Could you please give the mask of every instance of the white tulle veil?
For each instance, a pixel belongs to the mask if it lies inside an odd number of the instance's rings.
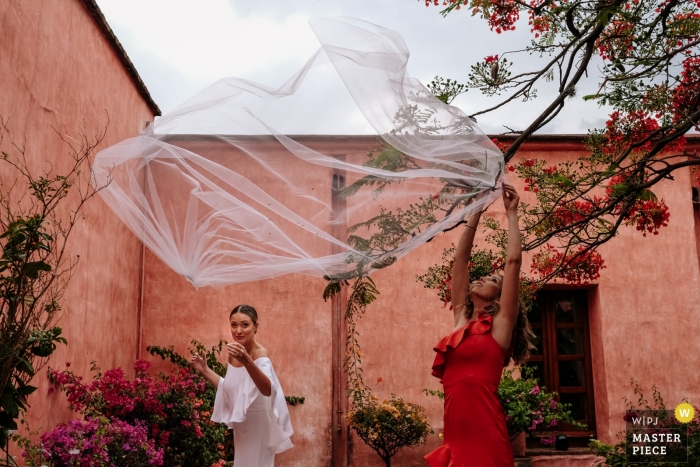
[[[159,258],[196,287],[224,285],[296,273],[342,279],[364,274],[391,264],[442,231],[450,229],[475,210],[482,209],[499,196],[503,162],[502,153],[464,112],[437,99],[418,81],[407,75],[408,50],[399,33],[360,20],[323,18],[310,23],[322,47],[299,71],[277,89],[243,79],[225,78],[208,87],[156,121],[140,135],[100,151],[93,165],[96,185],[110,184],[100,193],[109,206],[142,242]],[[297,136],[277,132],[265,116],[277,102],[294,95],[319,61],[329,59],[363,115],[376,131],[378,139],[365,149],[338,154],[337,138]],[[310,118],[302,102],[292,107],[283,105],[272,120]]]

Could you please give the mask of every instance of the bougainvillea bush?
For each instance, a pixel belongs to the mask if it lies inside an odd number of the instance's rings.
[[[103,417],[111,424],[125,424],[145,427],[148,438],[155,448],[162,450],[162,465],[166,467],[187,466],[197,466],[208,467],[226,459],[225,448],[226,426],[210,421],[216,390],[189,366],[179,366],[169,374],[152,375],[147,372],[151,364],[140,359],[134,364],[135,378],[129,381],[121,367],[102,372],[93,364],[94,380],[88,384],[67,368],[62,371],[50,370],[50,378],[66,395],[71,408],[91,420]],[[208,360],[216,360],[216,354],[222,350],[220,346],[207,352]],[[184,358],[167,349],[154,348],[174,357],[186,362]],[[210,363],[212,369],[222,371],[223,365],[216,368]]]
[[[555,400],[557,394],[553,392],[547,392],[545,388],[540,386],[538,380],[533,377],[533,369],[524,365],[521,369],[521,378],[513,379],[513,370],[504,370],[498,389],[499,400],[505,411],[508,431],[512,439],[521,432],[525,432],[531,435],[539,437],[542,444],[552,444],[554,440],[553,432],[560,430],[561,422],[566,422],[579,429],[585,429],[586,426],[574,421],[570,411],[570,404],[560,403]]]
[[[39,445],[28,445],[23,453],[28,467],[142,467],[163,465],[163,448],[156,446],[155,440],[148,437],[148,429],[143,421],[137,421],[134,425],[118,420],[110,420],[104,417],[88,417],[84,420],[73,420],[66,424],[61,424],[49,432],[42,434]]]

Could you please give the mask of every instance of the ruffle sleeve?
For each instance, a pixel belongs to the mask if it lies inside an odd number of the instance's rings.
[[[454,331],[440,340],[433,350],[437,353],[432,367],[432,375],[440,379],[441,383],[444,372],[445,357],[448,350],[456,348],[464,339],[467,334],[483,334],[489,331],[492,325],[493,316],[488,315],[479,315],[478,319],[470,322],[465,326]]]
[[[259,390],[245,369],[239,369],[229,366],[227,372],[226,377],[221,379],[217,389],[211,420],[215,422],[223,423],[232,428],[234,423],[239,423],[245,420],[248,409],[260,394]],[[290,438],[293,432],[284,393],[269,358],[263,357],[255,360],[255,363],[271,381],[271,394],[267,399],[270,418],[270,438],[269,447],[277,454],[293,447]]]

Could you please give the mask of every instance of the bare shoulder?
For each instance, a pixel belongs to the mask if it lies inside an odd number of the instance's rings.
[[[262,346],[259,346],[253,351],[251,356],[254,360],[260,358],[266,357],[269,358],[269,354],[267,350],[267,349]]]

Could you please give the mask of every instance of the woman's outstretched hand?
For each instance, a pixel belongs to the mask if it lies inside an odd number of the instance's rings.
[[[207,364],[205,359],[197,353],[194,353],[191,359],[191,364],[195,370],[202,374],[205,373],[208,368]]]
[[[245,366],[253,361],[243,345],[237,342],[233,342],[226,345],[227,349],[229,355]]]
[[[515,189],[512,185],[507,184],[503,184],[503,199],[505,210],[517,213],[517,209],[519,205],[519,196]]]

